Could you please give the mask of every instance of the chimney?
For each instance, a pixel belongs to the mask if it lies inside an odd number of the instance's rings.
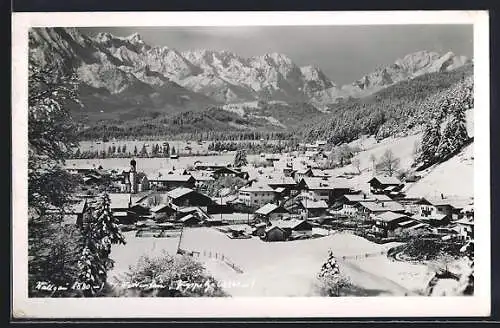
[[[442,192],[441,195],[441,199],[444,199],[444,196]]]
[[[363,199],[366,199],[366,194],[363,194]]]
[[[381,205],[383,207],[385,207],[384,202],[382,202]]]

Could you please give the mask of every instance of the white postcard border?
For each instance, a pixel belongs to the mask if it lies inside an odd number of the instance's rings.
[[[488,11],[388,11],[384,12],[112,12],[58,13],[14,13],[12,19],[12,56],[13,60],[12,83],[12,174],[13,216],[12,220],[13,260],[13,279],[12,286],[13,316],[17,318],[148,318],[287,317],[447,317],[488,316],[490,312],[490,220],[490,216],[489,113],[489,32]],[[475,128],[474,161],[475,227],[475,295],[468,297],[349,297],[338,298],[296,297],[270,298],[121,298],[69,299],[28,298],[27,285],[27,106],[28,92],[27,88],[28,72],[27,67],[28,31],[29,27],[56,26],[186,26],[307,25],[386,25],[392,24],[473,24],[474,28]]]

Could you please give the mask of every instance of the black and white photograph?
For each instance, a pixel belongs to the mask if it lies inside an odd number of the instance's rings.
[[[13,81],[22,87],[13,89],[13,134],[14,214],[14,312],[22,317],[136,315],[151,316],[279,316],[306,316],[356,316],[386,314],[441,315],[465,315],[489,315],[489,154],[488,17],[485,12],[425,13],[331,13],[331,17],[310,12],[301,16],[284,13],[272,17],[237,13],[209,14],[169,13],[167,19],[139,13],[132,16],[121,13],[20,15],[13,33]],[[140,306],[151,300],[156,307]]]

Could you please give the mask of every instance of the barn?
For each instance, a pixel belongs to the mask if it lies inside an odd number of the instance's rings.
[[[183,207],[190,206],[201,206],[205,207],[212,204],[213,202],[211,198],[203,194],[193,190],[189,188],[180,187],[175,189],[168,192],[167,195],[172,204]]]
[[[263,234],[261,237],[262,240],[267,241],[285,241],[286,239],[286,232],[281,228],[277,226],[271,226],[265,229]]]

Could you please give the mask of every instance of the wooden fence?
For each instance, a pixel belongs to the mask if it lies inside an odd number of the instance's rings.
[[[198,257],[199,258],[203,256],[204,257],[212,258],[221,261],[230,267],[235,271],[238,273],[242,273],[244,272],[240,267],[230,260],[227,256],[222,253],[221,253],[214,251],[208,250],[198,251],[194,251],[180,250],[181,253],[184,254],[194,257]]]

